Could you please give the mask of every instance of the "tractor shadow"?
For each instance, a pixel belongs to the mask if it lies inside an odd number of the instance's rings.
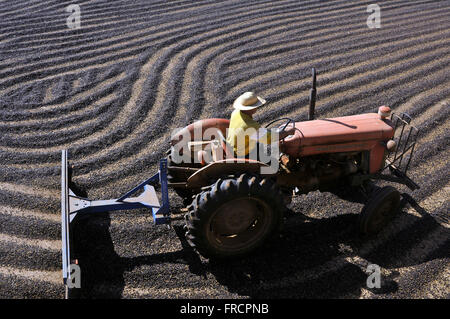
[[[253,298],[357,298],[361,295],[363,287],[376,295],[393,294],[398,291],[398,284],[396,280],[399,276],[398,272],[389,269],[418,265],[439,258],[449,257],[444,245],[427,254],[417,254],[412,257],[405,252],[410,251],[433,231],[441,231],[450,235],[447,229],[441,225],[426,211],[422,208],[408,194],[403,194],[402,211],[394,221],[398,225],[381,233],[381,237],[366,237],[359,235],[357,227],[358,221],[358,214],[346,214],[320,219],[311,218],[297,212],[288,211],[288,217],[280,237],[271,241],[262,249],[248,258],[232,261],[210,261],[208,269],[222,285],[227,286],[230,292]],[[370,273],[366,273],[367,264],[378,264],[382,270],[380,288],[367,289],[367,280]],[[418,217],[405,212],[407,203],[422,216]],[[361,257],[368,262],[362,265],[358,261]],[[410,233],[414,233],[413,239]]]
[[[85,299],[115,299],[122,298],[125,286],[124,273],[132,270],[143,265],[153,265],[156,267],[166,264],[184,264],[188,266],[189,272],[196,275],[200,278],[206,278],[206,268],[204,264],[197,253],[190,247],[185,238],[183,226],[173,225],[172,229],[181,243],[182,249],[174,252],[162,253],[132,257],[121,257],[116,253],[110,231],[111,218],[109,213],[98,213],[87,217],[79,216],[72,222],[73,246],[74,251],[73,256],[78,259],[81,270],[81,289],[76,289],[75,293],[72,294],[72,298]]]
[[[132,270],[143,265],[152,265],[156,266],[168,263],[172,264],[177,263],[188,265],[190,273],[195,274],[201,278],[206,278],[206,269],[199,256],[189,245],[185,239],[183,227],[174,225],[173,228],[182,245],[182,249],[174,252],[162,253],[127,258],[119,256],[115,250],[110,231],[110,218],[109,213],[104,213],[86,218],[81,218],[73,224],[73,238],[74,256],[78,259],[81,270],[81,288],[74,294],[74,298],[89,299],[117,299],[122,297],[125,284],[124,273]]]
[[[253,298],[358,298],[363,288],[367,289],[366,282],[369,274],[365,273],[365,267],[350,261],[355,257],[360,257],[387,270],[387,275],[383,271],[380,290],[376,288],[369,290],[376,294],[393,294],[399,289],[396,279],[399,274],[388,269],[417,265],[438,258],[449,257],[443,247],[427,255],[418,255],[413,258],[405,258],[404,253],[412,248],[433,230],[448,231],[412,199],[409,195],[403,194],[403,212],[397,218],[407,227],[394,228],[388,231],[387,240],[376,238],[365,238],[358,235],[357,226],[358,214],[343,214],[326,218],[311,218],[298,212],[288,211],[284,228],[280,236],[273,239],[257,252],[248,257],[232,261],[204,261],[189,245],[186,241],[182,224],[174,224],[173,229],[181,244],[182,249],[174,252],[162,253],[127,258],[119,256],[115,250],[110,231],[110,215],[106,213],[76,220],[73,226],[75,257],[79,259],[82,272],[79,298],[121,298],[125,287],[124,273],[143,265],[148,265],[157,267],[175,263],[187,265],[190,273],[195,274],[200,282],[207,279],[207,274],[212,274],[220,284],[228,288],[230,293]],[[405,204],[410,204],[422,217],[417,217],[405,212]]]
[[[122,294],[124,286],[124,281],[123,274],[126,269],[126,265],[121,257],[115,252],[113,243],[109,229],[111,220],[110,219],[109,213],[99,213],[89,217],[77,216],[72,223],[73,245],[73,256],[78,259],[81,270],[81,288],[77,290],[75,298],[89,299],[94,298],[120,298]]]
[[[355,293],[363,286],[367,277],[360,268],[346,261],[344,255],[340,251],[341,243],[350,241],[348,225],[355,223],[355,216],[349,214],[331,218],[314,220],[300,214],[295,214],[298,216],[288,218],[289,225],[285,226],[281,236],[272,240],[256,253],[246,258],[234,261],[210,261],[210,271],[222,285],[227,286],[230,292],[255,298],[313,298],[336,298]]]

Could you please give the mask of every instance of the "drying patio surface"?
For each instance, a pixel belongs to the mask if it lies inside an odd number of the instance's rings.
[[[367,2],[351,0],[319,1],[184,0],[170,1],[77,1],[81,9],[81,29],[68,29],[66,8],[72,1],[50,0],[18,0],[0,2],[0,298],[61,298],[65,295],[61,276],[60,237],[60,151],[69,148],[71,162],[74,166],[74,182],[94,199],[114,198],[153,174],[166,151],[171,131],[201,118],[230,116],[234,99],[245,91],[255,91],[269,102],[256,117],[262,124],[283,116],[305,121],[307,114],[311,67],[318,69],[318,96],[316,114],[319,118],[375,112],[380,105],[389,105],[393,110],[410,113],[420,131],[417,151],[409,173],[422,188],[413,192],[401,187],[403,211],[377,238],[367,239],[358,236],[355,226],[361,204],[345,201],[332,194],[315,192],[295,198],[285,219],[285,225],[280,237],[249,258],[227,263],[208,262],[190,249],[185,240],[182,220],[174,222],[172,229],[153,226],[151,217],[143,211],[103,214],[76,224],[76,251],[82,267],[83,297],[130,298],[450,298],[450,232],[449,227],[450,169],[449,156],[450,126],[450,1],[377,1],[381,8],[381,29],[369,29],[367,25]],[[382,289],[367,289],[367,264],[377,264],[382,268]],[[172,214],[182,213],[182,200],[171,191]]]

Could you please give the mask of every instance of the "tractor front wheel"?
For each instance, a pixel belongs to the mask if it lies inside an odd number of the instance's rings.
[[[186,215],[186,222],[187,230],[186,237],[189,243],[203,256],[209,258],[232,258],[242,256],[252,252],[259,247],[278,230],[281,224],[284,207],[282,194],[273,182],[257,175],[243,174],[236,178],[230,178],[220,179],[208,190],[196,195],[191,205],[188,207],[189,211]]]
[[[386,186],[373,192],[365,206],[363,208],[361,212],[359,221],[361,234],[369,235],[373,235],[377,233],[385,226],[389,223],[398,211],[400,206],[400,194],[394,187]]]

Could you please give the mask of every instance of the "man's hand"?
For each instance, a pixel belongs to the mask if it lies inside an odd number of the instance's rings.
[[[291,126],[287,127],[285,130],[285,132],[289,134],[286,135],[291,135],[295,134],[295,127]]]
[[[279,138],[280,140],[283,139],[288,136],[291,135],[295,134],[295,127],[290,125],[283,130],[281,129],[283,128],[279,128]]]

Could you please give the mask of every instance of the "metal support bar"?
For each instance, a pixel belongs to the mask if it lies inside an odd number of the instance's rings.
[[[190,174],[197,172],[200,168],[182,167],[172,166],[168,166],[168,170],[173,171],[187,173],[192,173]]]
[[[71,210],[70,214],[91,213],[107,212],[111,211],[122,210],[134,209],[145,208],[158,208],[161,206],[152,205],[148,205],[144,203],[140,202],[119,202],[115,199],[111,200],[94,200],[94,201],[82,199],[78,197],[74,196],[70,196],[70,202],[71,206],[76,206],[75,210]]]
[[[141,183],[137,186],[132,189],[117,199],[118,202],[120,202],[127,198],[132,194],[143,187],[145,185],[150,184],[158,180],[159,180],[159,171],[158,173],[154,175],[145,181]]]
[[[404,170],[404,173],[406,176],[407,172],[407,171],[409,167],[411,160],[413,156],[416,143],[415,142],[412,146],[409,159],[408,160],[408,161]]]
[[[413,181],[407,176],[402,172],[396,169],[393,173],[395,176],[383,174],[375,174],[371,177],[374,179],[379,179],[387,181],[394,182],[405,185],[413,191],[420,188],[420,186]]]
[[[70,246],[70,215],[69,197],[68,176],[68,154],[67,150],[62,150],[61,173],[61,220],[62,232],[61,230],[62,238],[62,264],[63,280],[66,285],[68,278],[70,281],[70,273],[69,269],[70,265],[70,253],[71,255]]]
[[[162,205],[157,212],[153,212],[154,220],[155,224],[170,224],[170,215],[169,213],[170,209],[168,193],[167,169],[167,159],[161,159],[160,161],[159,180],[161,187]]]
[[[404,131],[406,125],[404,123],[401,128],[401,132],[399,138],[397,146],[395,150],[394,159],[398,158],[397,157],[397,153],[400,148],[401,142],[402,144],[402,139]]]
[[[405,185],[412,190],[415,190],[421,188],[417,184],[404,174],[404,173],[393,167],[393,175],[381,174],[377,174],[357,175],[352,177],[351,182],[351,186],[356,186],[361,185],[363,181],[371,179],[376,180],[383,180],[397,183]]]
[[[316,69],[314,68],[312,68],[312,87],[310,90],[310,103],[308,120],[314,120],[315,116],[315,112],[316,98],[317,94],[316,93]]]

